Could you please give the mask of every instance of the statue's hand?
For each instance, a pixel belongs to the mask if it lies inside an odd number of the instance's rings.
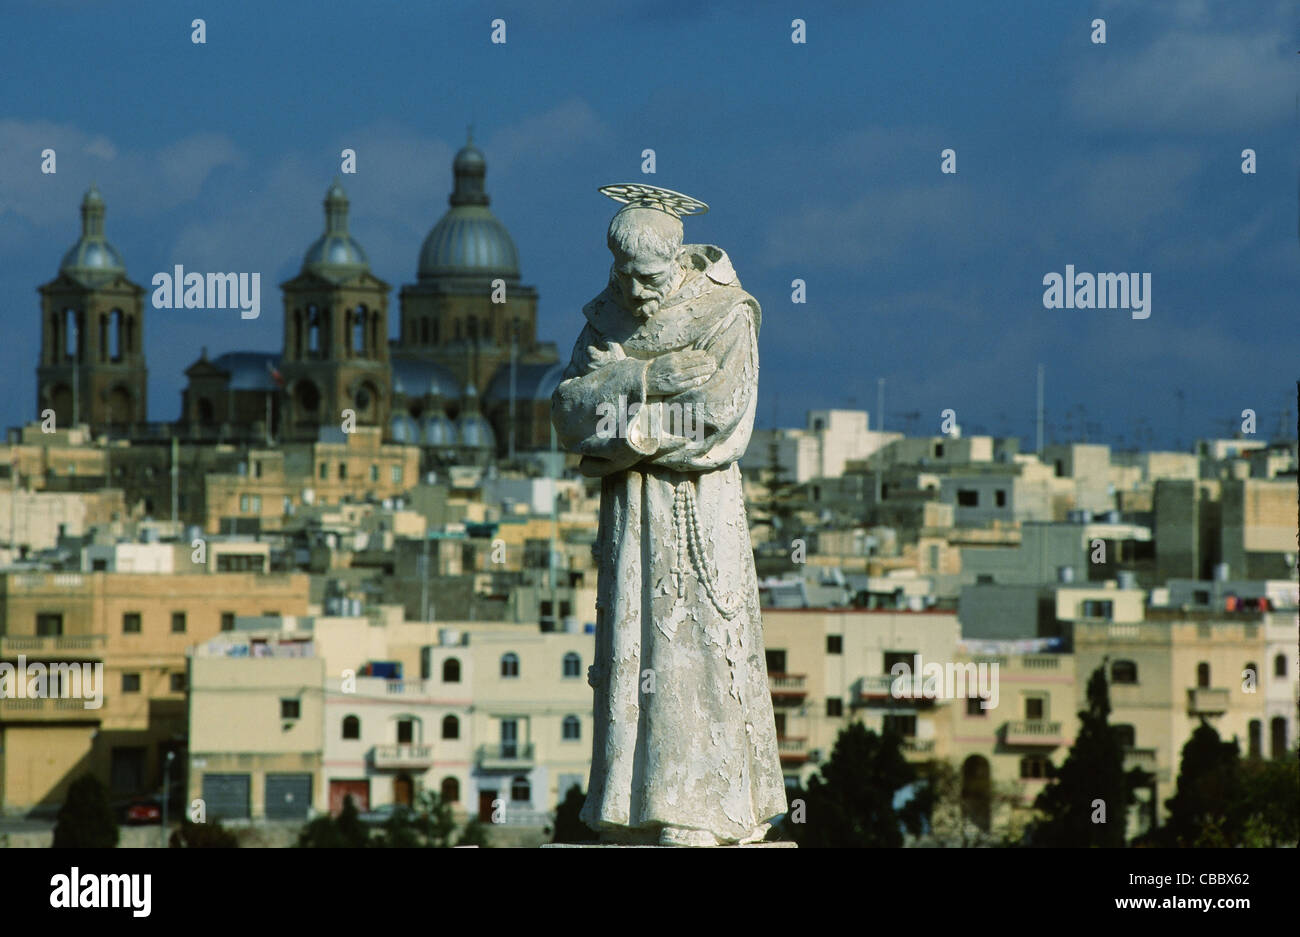
[[[669,396],[693,389],[705,383],[716,371],[718,366],[713,357],[704,351],[690,349],[663,354],[653,359],[647,369],[648,393],[653,396]]]
[[[592,371],[626,358],[626,354],[618,342],[609,342],[603,349],[594,345],[587,347],[587,355],[589,362],[589,370]]]

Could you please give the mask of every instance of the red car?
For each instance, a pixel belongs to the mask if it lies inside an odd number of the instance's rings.
[[[125,815],[125,822],[129,825],[141,825],[161,823],[162,817],[161,805],[159,801],[151,799],[143,799],[135,801],[128,805]]]

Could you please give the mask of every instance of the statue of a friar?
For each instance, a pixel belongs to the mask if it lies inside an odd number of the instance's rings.
[[[607,842],[697,846],[755,843],[787,808],[765,660],[758,591],[738,462],[750,439],[756,406],[760,305],[743,288],[725,252],[712,245],[684,244],[681,216],[708,211],[705,204],[667,189],[629,183],[600,189],[623,204],[608,227],[607,242],[614,259],[607,287],[583,309],[586,322],[552,401],[553,422],[563,448],[581,455],[580,472],[603,479],[596,551],[599,563],[595,660],[588,677],[595,692],[592,770],[582,820]]]

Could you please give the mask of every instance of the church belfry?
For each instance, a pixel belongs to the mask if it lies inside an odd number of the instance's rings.
[[[57,278],[37,288],[42,298],[41,358],[37,371],[37,418],[47,409],[54,410],[57,427],[64,428],[77,422],[89,424],[94,432],[126,432],[130,425],[145,422],[147,409],[147,373],[144,350],[144,288],[128,280],[121,254],[107,241],[104,231],[105,204],[96,186],[92,184],[81,204],[82,236],[63,258]]]
[[[339,181],[335,180],[324,197],[325,231],[307,250],[299,276],[282,284],[284,299],[284,337],[280,368],[285,384],[286,439],[315,439],[323,426],[340,427],[346,410],[354,411],[356,425],[387,427],[391,405],[391,370],[389,358],[387,307],[388,284],[371,274],[366,254],[348,231],[348,200]]]

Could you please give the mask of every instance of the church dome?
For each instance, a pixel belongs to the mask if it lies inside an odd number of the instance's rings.
[[[302,269],[336,279],[369,270],[368,260],[362,248],[348,232],[348,219],[349,203],[341,183],[336,179],[327,191],[324,203],[326,223],[325,233],[309,247],[304,257]]]
[[[430,415],[426,416],[423,422],[423,443],[429,446],[446,447],[456,445],[456,433],[455,428],[449,419],[440,412],[435,412]]]
[[[423,244],[419,258],[418,275],[421,280],[448,277],[500,278],[514,280],[519,278],[517,249],[507,229],[488,209],[489,198],[485,190],[486,159],[471,141],[456,154],[453,166],[455,185],[449,200],[451,207],[430,232]]]
[[[103,283],[125,273],[125,266],[121,255],[104,235],[105,204],[96,186],[92,183],[81,204],[82,230],[81,237],[65,255],[60,266],[61,271],[88,285]]]

